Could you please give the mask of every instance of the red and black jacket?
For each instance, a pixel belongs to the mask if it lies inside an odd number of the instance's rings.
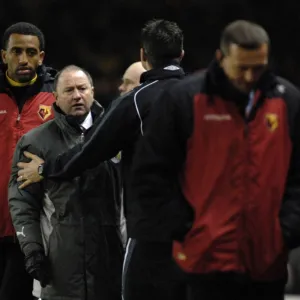
[[[35,83],[29,86],[21,87],[13,87],[8,84],[5,75],[5,70],[0,70],[0,127],[1,125],[0,136],[1,143],[0,154],[1,159],[0,168],[2,173],[0,177],[0,242],[4,239],[11,240],[14,235],[14,231],[8,207],[8,183],[10,178],[12,157],[18,140],[26,133],[30,130],[46,122],[54,117],[52,109],[52,105],[55,100],[53,93],[53,83],[56,70],[42,66],[37,69],[38,78]]]
[[[134,161],[131,186],[136,218],[132,236],[142,241],[161,242],[176,240],[173,249],[175,259],[186,272],[197,273],[225,272],[229,271],[247,273],[257,280],[271,280],[285,276],[287,253],[286,248],[300,246],[300,93],[292,84],[267,72],[256,88],[253,107],[249,115],[245,117],[245,110],[248,100],[244,95],[238,93],[228,81],[217,63],[213,63],[208,70],[188,77],[167,91],[155,106],[150,118],[148,129],[139,145]]]

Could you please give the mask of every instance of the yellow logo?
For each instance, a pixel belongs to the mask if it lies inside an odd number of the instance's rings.
[[[38,114],[40,118],[44,121],[48,119],[51,115],[51,108],[52,110],[51,106],[41,105],[39,107]]]
[[[272,132],[276,130],[278,128],[279,124],[279,120],[277,114],[269,113],[265,115],[266,121],[267,126],[270,131]]]
[[[185,261],[187,258],[188,257],[184,254],[185,253],[179,252],[177,254],[177,259],[181,261]]]
[[[111,159],[112,162],[115,163],[119,163],[121,160],[122,154],[121,150],[116,156]]]

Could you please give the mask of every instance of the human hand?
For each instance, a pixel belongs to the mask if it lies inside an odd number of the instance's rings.
[[[19,189],[22,189],[29,185],[33,183],[39,182],[44,179],[43,178],[40,174],[39,176],[38,167],[45,162],[44,161],[44,160],[38,157],[38,156],[26,151],[24,151],[24,156],[31,159],[32,160],[28,163],[22,162],[17,163],[17,165],[20,169],[18,172],[18,176],[17,181],[20,182],[24,181],[19,187]]]

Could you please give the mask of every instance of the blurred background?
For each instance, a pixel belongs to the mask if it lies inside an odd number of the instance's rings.
[[[300,30],[300,16],[297,0],[275,1],[270,5],[268,1],[248,0],[96,0],[75,1],[71,0],[0,0],[0,32],[3,33],[6,28],[15,22],[24,21],[34,23],[44,32],[46,40],[46,64],[58,69],[68,64],[76,64],[87,69],[92,75],[95,81],[96,99],[105,106],[117,93],[117,87],[124,71],[128,65],[135,61],[139,60],[139,44],[140,29],[147,20],[154,18],[165,18],[179,23],[185,34],[185,57],[183,61],[183,66],[187,72],[192,72],[198,69],[205,68],[212,58],[217,47],[221,31],[228,22],[238,19],[248,19],[259,23],[265,27],[270,35],[272,43],[272,65],[276,72],[300,86],[299,58],[300,48],[300,40],[297,35]]]

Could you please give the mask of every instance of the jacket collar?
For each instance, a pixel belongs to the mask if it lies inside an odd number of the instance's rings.
[[[140,82],[143,83],[147,81],[162,80],[162,79],[175,78],[181,78],[185,76],[185,74],[183,70],[178,64],[174,63],[161,68],[153,69],[150,70],[145,72],[141,74]]]
[[[45,65],[42,65],[37,68],[37,79],[35,83],[31,85],[23,87],[20,87],[20,89],[24,88],[24,93],[25,93],[24,97],[28,98],[33,96],[40,92],[44,84],[49,82],[53,82],[57,72],[56,70],[50,67],[46,67]],[[7,94],[11,93],[12,88],[7,81],[6,76],[6,72],[7,68],[4,64],[0,64],[0,92],[9,93]]]
[[[213,93],[217,93],[223,98],[228,101],[232,101],[237,103],[243,105],[249,101],[249,95],[241,92],[234,87],[228,79],[223,70],[217,61],[213,60],[209,66],[207,72],[207,85],[209,94]],[[254,86],[254,91],[259,91],[260,96],[266,96],[278,83],[275,75],[268,69],[263,75],[255,87]]]
[[[84,120],[87,115],[83,116],[82,119],[75,118],[71,116],[65,115],[59,107],[58,107],[55,102],[53,105],[55,117],[55,120],[58,125],[62,130],[66,130],[66,129],[74,133],[78,134],[83,132],[83,130],[80,125]],[[95,100],[94,101],[91,107],[91,111],[93,120],[94,121],[103,115],[104,111],[103,107]]]

